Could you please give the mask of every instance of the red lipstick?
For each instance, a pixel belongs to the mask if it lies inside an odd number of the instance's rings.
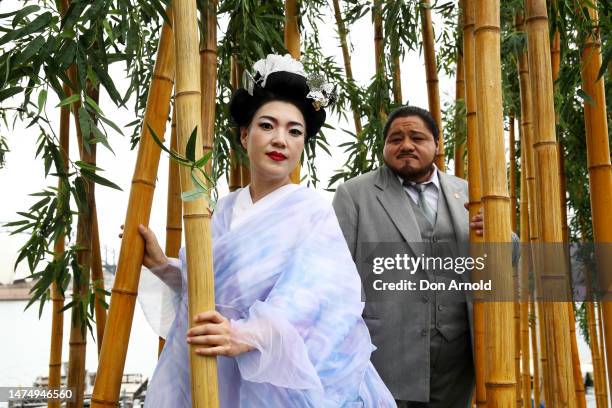
[[[287,159],[287,157],[283,154],[279,152],[273,151],[272,152],[266,153],[266,155],[275,161],[282,161]]]

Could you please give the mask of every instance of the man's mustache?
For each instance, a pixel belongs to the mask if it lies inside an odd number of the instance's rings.
[[[397,156],[398,158],[411,157],[417,159],[418,159],[418,156],[412,153],[401,153]]]

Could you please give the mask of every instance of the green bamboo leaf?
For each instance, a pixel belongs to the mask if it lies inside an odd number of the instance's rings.
[[[47,91],[46,89],[42,89],[38,97],[38,112],[40,113],[44,108],[46,103],[47,97]]]
[[[211,151],[209,152],[201,158],[196,161],[193,165],[195,167],[201,168],[206,165],[206,164],[210,159],[212,156],[213,152]]]
[[[88,95],[86,95],[86,103],[98,113],[98,115],[103,115],[103,113],[99,106],[98,105],[95,100]]]
[[[147,127],[152,137],[155,142],[161,149],[169,154],[173,159],[181,164],[186,165],[190,164],[190,161],[181,156],[177,153],[172,150],[167,148],[159,138],[147,122]]]
[[[24,88],[17,86],[13,87],[11,87],[6,89],[0,90],[0,102],[1,102],[17,94],[18,94],[24,90]]]
[[[32,13],[40,10],[40,7],[36,5],[31,5],[27,6],[22,9],[15,12],[15,16],[12,22],[12,27],[14,28],[20,23],[23,18]]]
[[[100,114],[99,117],[99,119],[105,123],[110,126],[118,133],[123,136],[125,136],[124,135],[120,128],[112,121]]]
[[[56,104],[56,108],[68,105],[80,100],[80,95],[78,94],[73,94],[69,96],[61,101],[60,102],[57,106]]]
[[[29,24],[17,30],[13,30],[6,35],[0,38],[0,45],[4,45],[10,41],[16,40],[39,31],[43,29],[49,25],[53,19],[53,15],[49,12],[45,12],[37,17]]]
[[[18,220],[20,221],[15,221],[3,224],[3,227],[11,227],[18,226],[26,224],[29,224],[29,221],[25,220]]]
[[[79,160],[74,163],[79,168],[91,171],[101,171],[104,170],[100,168],[95,166],[95,165],[88,163]]]
[[[197,125],[192,132],[188,140],[186,147],[186,158],[192,162],[196,161],[195,156],[195,150],[197,135]]]
[[[35,39],[31,41],[23,51],[16,56],[14,61],[16,65],[27,64],[34,56],[38,56],[40,59],[39,53],[41,49],[45,44],[46,40],[43,35],[38,35]]]
[[[81,175],[86,178],[98,184],[105,186],[122,191],[122,190],[119,186],[107,179],[101,176],[88,170],[81,170]]]

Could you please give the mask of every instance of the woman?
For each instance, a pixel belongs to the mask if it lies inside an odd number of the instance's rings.
[[[178,293],[181,299],[162,354],[148,388],[146,407],[190,407],[189,365],[188,346],[196,346],[196,354],[218,357],[220,407],[394,407],[394,400],[369,361],[373,346],[361,313],[364,305],[360,302],[361,286],[359,277],[331,206],[310,189],[290,183],[290,173],[298,164],[306,141],[317,134],[325,119],[324,107],[330,96],[329,86],[317,78],[309,82],[300,63],[287,56],[270,55],[255,64],[256,75],[244,87],[236,92],[230,104],[230,112],[240,131],[240,141],[250,159],[251,185],[228,195],[218,202],[213,218],[213,247],[215,278],[216,310],[203,312],[194,317],[194,327],[188,328],[185,259],[183,251],[180,262],[166,259],[150,230],[140,226],[146,242],[145,265]]]

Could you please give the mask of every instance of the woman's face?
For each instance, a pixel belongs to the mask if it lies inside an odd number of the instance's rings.
[[[241,143],[246,150],[250,161],[252,176],[259,177],[267,181],[281,181],[287,179],[300,160],[304,145],[306,131],[304,118],[300,110],[293,104],[282,101],[272,101],[263,105],[256,111],[248,128],[241,128]]]

